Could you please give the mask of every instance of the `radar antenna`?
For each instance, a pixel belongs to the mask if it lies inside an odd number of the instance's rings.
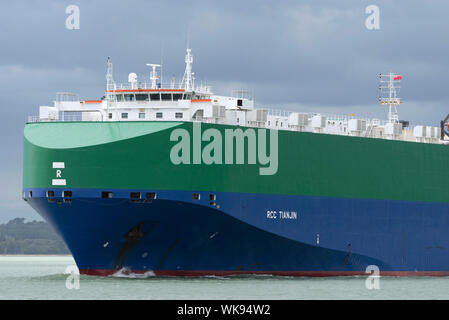
[[[159,79],[159,76],[157,74],[156,67],[160,67],[162,65],[156,64],[145,64],[148,66],[152,67],[152,72],[151,70],[150,75],[151,85],[152,89],[156,89],[157,87],[157,79]]]

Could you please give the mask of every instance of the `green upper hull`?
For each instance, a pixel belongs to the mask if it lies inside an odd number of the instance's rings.
[[[299,195],[434,202],[449,202],[449,190],[446,185],[449,180],[449,147],[441,145],[290,131],[278,131],[278,171],[272,175],[259,175],[260,164],[173,164],[170,158],[171,148],[177,143],[169,140],[172,130],[184,128],[193,136],[193,124],[189,122],[49,122],[26,124],[24,132],[23,188],[55,188],[51,183],[55,176],[55,170],[52,166],[52,162],[65,162],[62,177],[68,182],[64,188],[138,189],[169,190],[186,190]],[[202,123],[202,130],[216,128],[225,136],[224,130],[238,128],[233,126]],[[203,141],[202,146],[209,144]]]

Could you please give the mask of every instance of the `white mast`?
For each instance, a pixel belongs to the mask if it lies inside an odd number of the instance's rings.
[[[106,97],[108,101],[112,101],[112,95],[113,97],[111,90],[113,90],[114,85],[113,74],[113,68],[112,63],[110,57],[109,58],[108,56],[106,65],[107,69],[106,78],[107,82],[106,87]]]
[[[180,85],[180,89],[184,87],[185,91],[192,91],[194,87],[193,80],[192,66],[193,62],[193,57],[191,54],[191,49],[187,47],[185,59],[186,66],[184,75],[182,81]]]
[[[109,119],[109,106],[112,102],[114,98],[113,99],[113,95],[111,91],[114,90],[113,70],[112,62],[111,61],[110,56],[109,58],[108,56],[106,65],[107,69],[106,76],[107,83],[106,84],[106,97],[107,115],[107,119]]]
[[[402,78],[400,75],[391,72],[388,74],[379,74],[380,82],[379,88],[380,92],[379,99],[379,103],[383,105],[388,105],[389,109],[388,118],[389,123],[399,123],[399,118],[397,109],[397,105],[402,104],[401,98],[398,97],[400,86],[395,84],[399,84]]]
[[[162,65],[156,64],[145,64],[148,66],[152,67],[152,71],[150,73],[151,87],[152,89],[156,89],[157,87],[157,81],[158,77],[157,74],[156,67],[160,67]]]

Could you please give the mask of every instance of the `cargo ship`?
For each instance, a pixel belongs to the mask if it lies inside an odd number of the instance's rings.
[[[186,67],[181,81],[164,83],[158,73],[159,64],[150,64],[149,80],[139,81],[136,73],[130,73],[126,84],[114,82],[111,59],[106,62],[106,92],[100,100],[84,100],[71,93],[58,93],[53,106],[40,106],[39,116],[30,117],[24,128],[23,199],[54,227],[69,247],[81,274],[106,276],[121,273],[142,273],[159,276],[189,276],[254,274],[288,276],[338,276],[365,275],[368,268],[377,267],[381,275],[404,276],[449,276],[449,161],[448,118],[435,126],[411,125],[398,117],[400,75],[393,73],[381,74],[379,103],[388,110],[388,120],[358,118],[353,115],[327,115],[256,108],[250,91],[236,90],[228,96],[215,95],[209,86],[195,83],[192,51],[187,49],[185,59]]]

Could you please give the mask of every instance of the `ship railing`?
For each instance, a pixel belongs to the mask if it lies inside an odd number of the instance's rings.
[[[317,112],[309,112],[293,111],[282,109],[273,109],[259,106],[259,107],[267,110],[269,115],[280,117],[289,117],[293,113],[297,112],[298,113],[303,113],[307,114],[310,120],[313,116],[320,115],[326,117],[326,120],[333,121],[337,121],[341,122],[346,123],[351,119],[355,119],[362,120],[366,121],[366,124],[372,126],[384,126],[389,121],[385,120],[381,120],[375,118],[359,117],[352,115],[332,114]]]
[[[38,116],[28,116],[28,123],[41,122],[94,122],[103,121],[103,114],[98,110],[77,110],[73,111],[59,111],[58,114],[51,117],[45,118]],[[82,116],[84,115],[88,115],[90,114],[95,114],[95,116]]]
[[[286,110],[280,109],[276,109],[264,108],[262,109],[267,110],[268,114],[269,115],[277,117],[289,117],[290,114],[294,112]]]
[[[78,117],[73,116],[61,118],[41,118],[38,116],[28,116],[27,123],[31,123],[50,122],[95,122],[102,121],[104,120],[96,119],[81,119]]]
[[[65,101],[75,102],[80,101],[80,98],[78,94],[70,92],[57,92],[55,101],[58,102],[67,102]]]

